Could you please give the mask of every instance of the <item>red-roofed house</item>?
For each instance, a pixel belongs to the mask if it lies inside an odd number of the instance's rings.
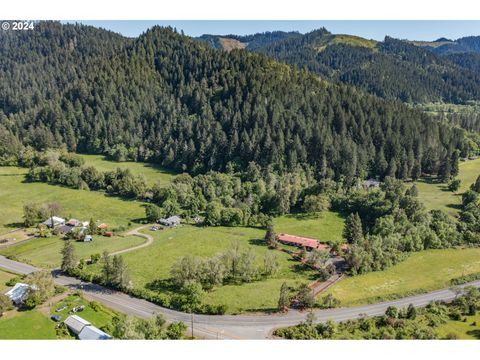
[[[330,251],[330,247],[327,245],[321,243],[317,240],[309,238],[292,235],[286,234],[280,234],[276,237],[278,241],[284,244],[299,247],[304,247],[308,249],[314,249],[324,251]]]

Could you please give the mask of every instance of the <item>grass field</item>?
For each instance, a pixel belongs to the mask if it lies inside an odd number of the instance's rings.
[[[133,174],[138,175],[143,174],[150,186],[159,181],[162,186],[166,186],[173,180],[176,175],[176,173],[155,164],[136,162],[117,162],[108,160],[102,155],[79,155],[85,159],[85,165],[91,165],[102,171],[109,171],[114,170],[117,168],[129,168]]]
[[[455,335],[457,339],[480,340],[480,312],[473,316],[465,316],[466,321],[460,321],[450,320],[445,324],[439,326],[436,330],[438,337],[444,339],[451,334]]]
[[[438,183],[435,178],[425,178],[415,182],[419,192],[419,198],[425,205],[427,209],[439,209],[444,211],[449,214],[454,215],[458,213],[458,210],[461,203],[461,193],[467,190],[480,174],[480,158],[459,163],[459,173],[458,177],[461,181],[461,186],[458,192],[454,193],[448,190],[446,184]]]
[[[88,321],[93,325],[98,328],[106,330],[111,325],[113,317],[117,316],[117,313],[110,309],[106,308],[100,304],[96,307],[92,307],[92,304],[87,300],[77,295],[74,294],[67,297],[50,308],[50,315],[60,315],[63,322],[70,314],[69,313],[72,308],[77,306],[84,305],[85,309],[77,315]],[[67,308],[60,312],[56,312],[55,309],[65,306],[67,306]]]
[[[65,336],[58,336],[55,329],[57,323],[49,318],[52,314],[61,315],[61,321],[63,321],[70,315],[69,312],[74,306],[84,305],[86,309],[77,315],[87,320],[95,326],[102,329],[107,330],[111,326],[113,317],[117,315],[113,310],[108,309],[101,305],[93,307],[91,303],[80,296],[72,294],[50,306],[47,303],[33,310],[25,311],[19,311],[15,310],[7,312],[4,316],[0,318],[0,340],[13,339],[29,339],[33,340],[50,339],[74,339],[74,337],[69,335]],[[66,304],[67,308],[61,312],[57,312],[54,310]]]
[[[331,293],[341,301],[341,306],[351,306],[377,302],[383,299],[394,298],[420,292],[424,292],[450,286],[450,280],[468,274],[480,272],[480,248],[469,248],[467,249],[456,249],[430,250],[414,253],[408,258],[402,262],[384,271],[371,273],[347,278],[328,289],[326,293]]]
[[[243,249],[252,248],[256,255],[256,263],[261,266],[267,248],[260,239],[264,237],[265,231],[251,228],[230,228],[224,227],[204,228],[189,226],[183,226],[176,229],[168,229],[156,232],[151,232],[155,239],[154,243],[150,246],[139,250],[124,254],[124,259],[130,271],[134,287],[145,288],[155,291],[168,292],[169,290],[164,287],[158,287],[156,280],[164,280],[169,278],[171,266],[178,258],[190,254],[201,257],[209,257],[229,249],[232,240],[238,240]],[[308,270],[293,271],[298,263],[292,260],[288,254],[278,251],[277,253],[280,266],[279,272],[272,278],[258,281],[248,284],[221,286],[206,294],[205,302],[211,304],[226,304],[228,313],[235,313],[243,311],[266,310],[276,307],[281,284],[285,281],[291,286],[302,282],[312,282],[314,273]]]
[[[26,262],[38,267],[47,268],[54,268],[60,266],[61,262],[61,257],[60,253],[65,241],[55,235],[49,238],[35,238],[24,242],[20,244],[5,248],[0,250],[1,255],[13,257],[20,261]],[[112,252],[132,247],[143,243],[145,239],[134,236],[120,237],[122,236],[106,237],[96,235],[92,242],[73,242],[77,257],[85,259],[96,253],[101,253],[105,250]]]
[[[331,241],[338,242],[342,241],[342,233],[344,225],[344,219],[336,213],[332,212],[326,212],[320,217],[307,217],[296,215],[287,215],[275,218],[274,221],[274,228],[276,233],[287,233],[292,235],[296,235],[314,238],[322,242],[327,242]]]
[[[0,339],[3,340],[30,339],[57,339],[55,328],[55,323],[39,311],[37,310],[28,310],[30,311],[15,312],[10,312],[2,317],[0,320]]]
[[[1,270],[0,271],[0,293],[2,293],[8,288],[5,283],[9,280],[14,277],[16,277],[16,275],[12,274],[12,273]]]
[[[27,203],[43,203],[56,201],[61,204],[64,210],[58,215],[66,217],[72,217],[83,220],[92,219],[107,223],[110,227],[127,226],[129,222],[144,218],[144,210],[141,202],[123,200],[116,197],[109,197],[99,192],[83,191],[40,183],[23,183],[26,170],[14,167],[0,167],[0,202],[1,206],[0,217],[0,234],[4,234],[16,227],[22,226],[23,206]]]

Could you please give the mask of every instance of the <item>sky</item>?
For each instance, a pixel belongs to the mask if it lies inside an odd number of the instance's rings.
[[[304,33],[321,27],[325,27],[334,34],[348,34],[376,40],[383,40],[386,35],[400,39],[417,40],[435,40],[441,37],[453,39],[471,35],[480,35],[480,21],[434,20],[417,21],[361,20],[292,21],[284,20],[273,20],[257,21],[247,20],[243,21],[233,20],[217,20],[159,21],[119,20],[97,21],[82,21],[78,22],[114,31],[128,37],[136,37],[152,26],[156,25],[176,27],[178,31],[183,30],[188,36],[198,36],[204,34],[226,35],[228,34],[245,35],[259,32],[279,30],[286,31],[297,31]],[[67,23],[76,21],[63,21]]]

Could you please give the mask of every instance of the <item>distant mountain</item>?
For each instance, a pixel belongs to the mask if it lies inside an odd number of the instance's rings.
[[[298,32],[291,32],[276,31],[270,32],[257,33],[252,35],[240,36],[231,34],[229,35],[202,35],[196,39],[207,42],[212,47],[229,51],[234,48],[241,49],[245,48],[249,50],[254,50],[272,43],[291,38],[298,38],[303,36]]]
[[[366,39],[356,36],[330,33],[324,27],[303,35],[298,33],[269,33],[277,36],[258,34],[247,37],[234,37],[234,39],[240,41],[245,49],[265,54],[279,61],[304,68],[332,81],[354,85],[383,98],[400,100],[404,102],[420,103],[435,102],[463,103],[469,100],[480,100],[480,73],[472,60],[468,62],[458,58],[450,58],[436,53],[432,44],[438,47],[447,46],[452,42],[444,38],[428,44],[413,43],[388,37],[382,42]],[[226,39],[208,35],[211,43],[215,43],[217,48],[227,49],[222,43]],[[471,38],[458,39],[462,45],[468,44],[473,50],[475,42]],[[252,39],[251,44],[245,39]]]
[[[435,53],[441,55],[456,53],[480,53],[480,36],[469,36],[453,40],[442,38],[432,42],[422,41],[412,41],[413,44],[422,47],[426,48]]]
[[[283,171],[303,168],[317,178],[333,178],[395,175],[400,178],[410,178],[423,172],[435,174],[456,159],[458,149],[466,157],[470,151],[464,131],[396,101],[387,101],[350,86],[323,81],[316,75],[275,61],[263,55],[244,51],[219,51],[167,28],[154,27],[135,39],[127,39],[109,32],[81,25],[65,25],[55,22],[39,22],[34,32],[0,32],[0,139],[9,139],[1,144],[0,156],[16,153],[18,141],[39,150],[63,146],[72,151],[95,153],[120,153],[126,158],[160,163],[167,167],[196,174],[212,170],[247,169],[253,162],[265,169]],[[270,36],[252,38],[248,44],[266,42]]]

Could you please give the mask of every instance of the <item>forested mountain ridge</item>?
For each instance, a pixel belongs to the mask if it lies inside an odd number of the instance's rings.
[[[3,158],[14,156],[20,143],[39,149],[64,146],[73,151],[114,154],[118,158],[157,162],[169,167],[194,173],[216,170],[225,171],[228,167],[245,168],[251,162],[280,171],[292,171],[298,167],[309,169],[318,178],[358,177],[395,175],[400,178],[417,177],[422,171],[427,173],[452,172],[460,155],[465,156],[471,151],[462,131],[409,108],[399,102],[383,100],[349,86],[327,83],[314,74],[279,63],[265,56],[244,51],[221,52],[167,28],[154,27],[136,39],[130,40],[108,32],[84,26],[42,22],[37,24],[35,32],[0,32],[0,136],[3,140],[0,150]]]
[[[456,40],[452,40],[444,38],[436,39],[438,40],[430,42],[422,41],[413,41],[412,43],[418,46],[421,46],[426,48],[437,54],[443,55],[447,54],[464,53],[480,53],[480,36],[466,36],[468,37],[463,37]]]
[[[467,100],[480,100],[480,73],[477,68],[469,64],[464,65],[462,61],[441,56],[435,53],[436,48],[412,42],[386,37],[384,41],[378,42],[351,35],[335,35],[322,28],[303,35],[283,36],[264,43],[263,46],[246,47],[247,50],[263,53],[280,61],[310,70],[329,80],[358,86],[371,93],[387,99],[397,99],[405,102],[422,103],[438,101],[453,103],[463,103]]]

